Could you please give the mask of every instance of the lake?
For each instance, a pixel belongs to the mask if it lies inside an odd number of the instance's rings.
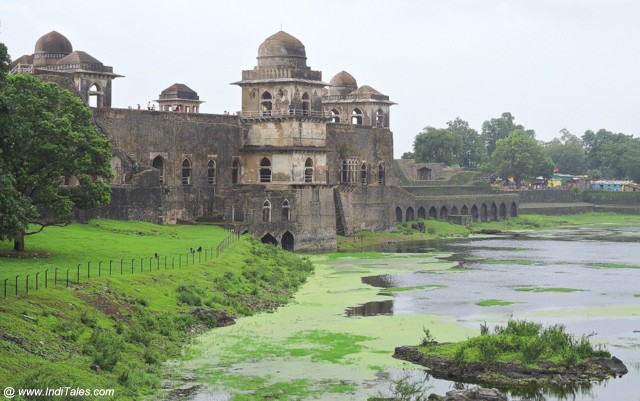
[[[270,399],[287,400],[364,400],[368,397],[390,395],[395,381],[403,378],[430,387],[428,391],[440,394],[463,385],[447,381],[430,379],[421,367],[392,359],[395,346],[418,344],[426,327],[440,341],[459,341],[478,334],[481,324],[503,324],[511,318],[531,320],[545,324],[565,324],[569,332],[579,336],[593,334],[592,343],[603,346],[625,363],[630,372],[623,377],[579,388],[565,389],[540,388],[512,392],[511,400],[619,400],[640,401],[640,228],[625,226],[598,226],[529,233],[517,236],[466,239],[443,242],[415,242],[388,245],[379,253],[312,255],[317,269],[290,304],[273,312],[239,319],[235,325],[213,330],[199,337],[186,350],[185,359],[167,364],[167,387],[188,389],[186,399],[194,401]]]

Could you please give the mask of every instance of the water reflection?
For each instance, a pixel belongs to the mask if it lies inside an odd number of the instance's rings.
[[[354,307],[350,307],[345,310],[345,315],[349,317],[360,316],[390,315],[393,315],[393,300],[388,300],[384,301],[377,301],[369,302]]]

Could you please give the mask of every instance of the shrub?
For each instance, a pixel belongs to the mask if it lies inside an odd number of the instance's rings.
[[[87,350],[88,354],[92,356],[94,364],[98,365],[103,370],[111,371],[120,359],[120,355],[124,347],[122,339],[113,330],[96,327],[93,331],[88,343]]]
[[[428,328],[423,327],[423,333],[424,333],[420,343],[421,347],[422,346],[428,347],[433,345],[436,344],[435,338],[434,337]]]
[[[199,292],[195,287],[191,286],[185,287],[187,286],[180,286],[177,291],[178,291],[178,304],[185,304],[191,306],[201,306],[202,304],[201,294]]]

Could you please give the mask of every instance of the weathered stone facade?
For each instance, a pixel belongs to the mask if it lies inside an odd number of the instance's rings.
[[[161,92],[158,109],[110,109],[112,71],[83,52],[72,52],[70,41],[55,32],[45,35],[36,48],[36,55],[49,57],[47,62],[34,63],[35,56],[24,56],[12,64],[13,72],[36,72],[74,90],[89,105],[91,96],[98,100],[93,110],[96,125],[113,143],[112,169],[114,173],[112,203],[92,213],[78,212],[78,218],[86,219],[95,216],[165,223],[204,221],[215,222],[292,250],[332,250],[336,248],[336,232],[348,235],[363,229],[381,231],[395,229],[396,223],[429,217],[464,222],[471,220],[493,220],[515,216],[518,212],[518,195],[492,192],[490,187],[476,176],[438,165],[422,165],[393,159],[393,135],[390,129],[390,108],[395,102],[366,84],[359,87],[351,75],[342,70],[328,84],[322,81],[322,73],[307,66],[305,46],[297,39],[282,31],[266,39],[258,48],[257,67],[242,72],[242,80],[237,82],[242,94],[241,111],[236,115],[199,114],[200,101],[196,92],[183,84],[176,84]],[[73,79],[74,59],[78,66],[93,68],[79,79]]]

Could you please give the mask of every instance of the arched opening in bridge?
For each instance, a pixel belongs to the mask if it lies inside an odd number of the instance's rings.
[[[512,202],[511,207],[511,212],[510,214],[512,218],[518,216],[518,212],[516,203],[514,202]]]
[[[426,219],[426,212],[425,208],[421,206],[418,210],[418,218],[421,219]]]
[[[401,208],[400,207],[396,207],[395,216],[396,214],[396,222],[400,222],[400,224],[403,220],[403,213]]]
[[[451,215],[459,215],[458,210],[456,206],[453,206],[451,209]]]
[[[488,217],[487,209],[488,209],[486,204],[484,203],[483,203],[480,208],[480,213],[479,220],[484,222],[487,221],[487,215]]]
[[[440,210],[440,219],[442,220],[446,220],[448,216],[448,208],[447,210],[446,206],[442,206]]]
[[[490,207],[489,221],[496,221],[497,219],[498,213],[496,204],[492,202],[491,206]]]
[[[281,241],[282,249],[289,251],[294,251],[294,236],[288,231],[286,231],[283,235]]]
[[[472,219],[473,222],[477,222],[479,218],[479,216],[478,207],[474,204],[471,209],[471,213]]]
[[[428,214],[428,218],[433,219],[437,219],[437,210],[434,205],[429,210]]]
[[[406,215],[406,221],[414,221],[415,219],[414,210],[412,206],[410,206],[407,208]]]
[[[499,215],[500,219],[506,219],[507,217],[507,208],[504,202],[500,204],[499,211]]]
[[[278,244],[278,242],[276,238],[274,237],[269,233],[267,233],[261,238],[261,242],[267,244],[271,244],[275,246],[279,245]]]

